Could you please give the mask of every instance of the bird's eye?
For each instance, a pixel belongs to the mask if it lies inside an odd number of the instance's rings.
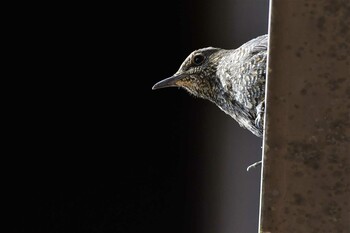
[[[196,55],[195,55],[193,59],[193,63],[196,65],[201,65],[205,59],[205,58],[202,54],[198,54]]]

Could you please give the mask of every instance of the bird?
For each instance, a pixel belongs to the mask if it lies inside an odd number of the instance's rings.
[[[248,130],[258,137],[262,138],[264,129],[265,93],[267,55],[268,51],[268,35],[266,34],[254,38],[246,42],[237,48],[231,49],[224,49],[216,47],[207,47],[195,50],[189,54],[175,74],[168,78],[162,80],[153,85],[152,90],[170,87],[178,87],[184,89],[193,96],[208,100],[215,104],[224,112],[230,116],[242,127]],[[250,166],[256,166],[259,162]]]
[[[268,50],[268,33],[257,37],[246,42],[237,48],[231,49],[225,49],[214,47],[207,47],[195,50],[187,56],[176,73],[170,77],[162,80],[153,85],[152,90],[170,87],[176,87],[183,88],[193,96],[205,99],[210,101],[217,105],[221,110],[230,116],[242,127],[248,130],[258,137],[262,138],[264,129],[265,95],[266,74]],[[263,161],[259,161],[247,167],[247,171],[260,165]]]

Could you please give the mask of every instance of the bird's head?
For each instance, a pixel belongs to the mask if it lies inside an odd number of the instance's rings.
[[[172,76],[157,83],[153,86],[152,90],[168,87],[179,87],[183,88],[195,96],[204,98],[209,99],[215,94],[215,88],[219,88],[217,84],[219,81],[216,74],[218,63],[222,56],[225,50],[211,47],[208,47],[193,51],[185,60],[182,64],[177,72]]]

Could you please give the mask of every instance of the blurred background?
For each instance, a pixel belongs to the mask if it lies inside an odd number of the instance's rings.
[[[89,5],[61,6],[65,14],[54,13],[58,16],[47,29],[49,34],[35,42],[48,45],[39,74],[45,76],[45,81],[30,80],[37,88],[18,102],[14,128],[8,138],[16,140],[7,156],[11,159],[6,165],[9,170],[6,174],[3,188],[5,195],[6,232],[65,232],[100,232],[135,233],[147,232],[160,233],[242,233],[258,231],[260,176],[260,167],[247,172],[246,167],[261,159],[262,140],[241,127],[232,119],[209,101],[195,98],[181,89],[173,88],[151,91],[152,86],[157,82],[174,74],[184,60],[193,50],[209,46],[232,49],[257,36],[268,33],[268,0],[221,0],[191,1],[180,0],[171,2],[129,2],[122,6],[108,5]]]

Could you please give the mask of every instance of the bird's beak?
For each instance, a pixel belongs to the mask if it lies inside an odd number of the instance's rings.
[[[152,89],[153,90],[169,87],[180,87],[179,82],[185,76],[180,74],[176,74],[170,77],[160,81],[153,86]]]

